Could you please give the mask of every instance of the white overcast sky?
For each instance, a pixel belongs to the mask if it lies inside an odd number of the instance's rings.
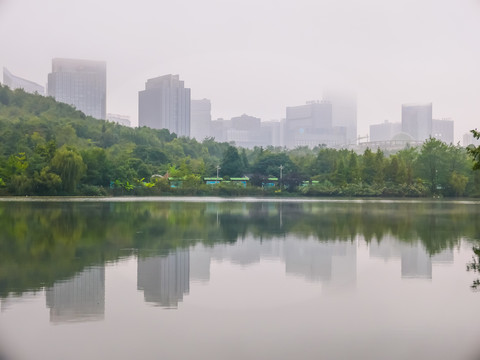
[[[192,90],[192,99],[207,98],[212,101],[212,118],[230,118],[244,113],[268,120],[285,118],[285,107],[304,104],[308,100],[321,99],[324,91],[331,88],[357,91],[359,135],[368,134],[369,125],[388,121],[401,121],[401,104],[432,102],[434,118],[452,118],[455,122],[455,137],[458,141],[465,132],[480,125],[480,0],[149,0],[0,0],[0,66],[5,66],[14,74],[45,85],[52,58],[57,57],[103,60],[107,61],[107,112],[129,115],[136,125],[138,94],[148,78],[171,73],[179,75]]]

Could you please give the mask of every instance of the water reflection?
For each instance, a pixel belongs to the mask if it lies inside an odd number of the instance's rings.
[[[317,239],[310,237],[301,242],[291,238],[286,240],[284,246],[286,273],[301,276],[310,281],[320,281],[324,283],[330,283],[333,285],[354,286],[356,281],[356,243],[335,241],[329,242],[318,242]]]
[[[188,250],[179,250],[164,256],[157,256],[138,259],[137,284],[137,289],[144,291],[144,298],[146,302],[169,308],[173,307],[177,307],[179,301],[182,301],[184,294],[188,294],[190,281],[190,254]]]
[[[380,241],[374,241],[370,243],[369,253],[371,257],[385,259],[383,260],[397,259],[401,259],[401,274],[402,278],[415,278],[432,279],[432,263],[441,263],[445,264],[452,263],[454,259],[453,248],[447,248],[436,254],[430,255],[424,245],[419,241],[415,243],[403,243],[392,237],[386,236]]]
[[[51,321],[55,323],[102,319],[105,311],[105,264],[127,257],[137,256],[137,290],[143,292],[145,302],[163,307],[176,308],[190,290],[190,281],[209,283],[211,262],[227,261],[244,268],[268,259],[284,262],[286,275],[300,277],[309,282],[320,282],[323,288],[355,288],[357,279],[357,252],[359,244],[367,244],[370,258],[396,259],[401,261],[401,278],[432,279],[432,263],[453,263],[453,250],[462,238],[480,238],[479,203],[427,202],[250,202],[194,202],[111,202],[88,203],[54,202],[7,202],[0,205],[0,299],[45,289]]]
[[[68,280],[56,282],[52,287],[47,288],[46,293],[46,304],[50,311],[50,322],[55,323],[60,323],[76,321],[82,321],[103,320],[105,311],[105,266],[98,266],[86,269]]]

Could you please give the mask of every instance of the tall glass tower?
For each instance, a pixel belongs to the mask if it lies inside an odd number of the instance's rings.
[[[87,115],[99,119],[106,119],[106,63],[102,61],[98,61],[56,58],[52,60],[52,72],[48,76],[48,95],[53,97],[58,101],[74,106]]]

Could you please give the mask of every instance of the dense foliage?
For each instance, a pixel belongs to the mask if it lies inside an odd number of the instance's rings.
[[[320,147],[312,149],[303,147],[292,150],[271,147],[249,150],[237,148],[227,143],[219,143],[210,138],[201,141],[177,136],[164,129],[132,128],[91,118],[69,106],[48,98],[0,86],[0,195],[158,195],[167,194],[190,195],[248,195],[292,193],[315,196],[480,196],[480,174],[472,171],[473,161],[463,147],[445,144],[435,139],[428,139],[421,148],[408,148],[388,157],[381,150],[373,151],[368,149],[361,155],[349,150],[338,150]],[[216,177],[219,166],[219,175],[225,179],[247,175],[251,180],[246,188],[227,182],[214,185],[204,185],[203,177]],[[173,189],[164,174],[181,180],[180,185]],[[264,186],[269,177],[278,177],[280,182],[269,188]]]

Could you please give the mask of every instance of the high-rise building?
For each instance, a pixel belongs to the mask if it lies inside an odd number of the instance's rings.
[[[414,104],[402,105],[402,131],[412,136],[414,140],[419,141],[423,141],[429,138],[432,134],[432,102],[427,104]]]
[[[54,97],[57,101],[65,103],[73,106],[87,115],[99,119],[106,119],[106,62],[100,61],[56,58],[52,60],[52,72],[48,76],[48,95]]]
[[[246,148],[253,148],[256,146],[263,146],[267,145],[268,137],[267,133],[268,129],[261,127],[261,119],[244,114],[240,116],[232,118],[230,122],[230,128],[227,129],[226,134],[226,141],[235,143],[235,145]]]
[[[266,146],[270,145],[274,147],[280,147],[284,146],[283,137],[283,130],[284,122],[280,121],[265,121],[260,124],[263,130],[266,138]]]
[[[11,73],[8,69],[4,67],[3,70],[3,84],[7,86],[12,90],[17,89],[23,89],[25,92],[35,94],[33,93],[37,93],[40,95],[44,95],[45,91],[44,87],[38,84],[33,82],[16,76]]]
[[[337,146],[346,144],[346,127],[333,126],[332,113],[332,103],[325,101],[310,101],[305,105],[290,107],[286,107],[285,134],[285,146],[289,148],[294,148],[298,146],[307,146],[312,148],[316,146],[324,145],[329,146]]]
[[[179,80],[179,75],[172,75],[170,74],[147,80],[144,90],[139,92],[139,126],[145,126],[156,129],[167,129],[178,136],[190,136],[191,115],[190,111],[191,99],[190,89],[184,87],[184,82]]]
[[[355,145],[357,142],[357,102],[356,95],[353,93],[336,91],[329,90],[324,93],[323,99],[332,104],[332,125],[335,127],[344,127],[346,130],[346,143],[343,145]]]
[[[190,132],[190,136],[195,139],[199,141],[203,141],[207,137],[211,136],[211,104],[210,100],[206,99],[202,99],[200,100],[191,100],[191,113]]]
[[[453,144],[454,140],[454,124],[453,120],[447,119],[443,119],[439,120],[434,118],[432,121],[432,132],[431,136],[447,144]]]
[[[402,127],[401,123],[391,123],[387,121],[381,124],[370,125],[370,142],[391,141],[394,136],[402,132]]]
[[[466,147],[470,145],[480,146],[480,139],[478,139],[474,138],[473,134],[469,132],[463,135],[463,146]]]
[[[274,128],[271,124],[263,123],[260,118],[255,117],[244,114],[229,120],[218,119],[211,122],[211,135],[219,142],[228,142],[244,148],[253,148],[256,146],[270,146],[273,144]],[[280,136],[279,126],[276,130],[276,135]],[[275,123],[278,125],[281,123],[277,122]],[[279,140],[276,141],[278,144]]]

